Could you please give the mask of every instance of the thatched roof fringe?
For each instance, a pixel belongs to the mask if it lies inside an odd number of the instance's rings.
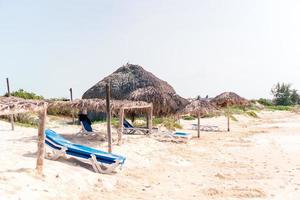
[[[217,96],[211,100],[211,103],[215,104],[217,106],[222,107],[238,105],[239,106],[244,106],[249,105],[249,101],[242,97],[241,97],[235,93],[231,92],[225,92]]]
[[[203,115],[208,114],[212,112],[216,112],[217,110],[217,108],[212,104],[209,101],[205,100],[195,100],[191,102],[184,108],[184,109],[179,112],[179,114],[189,114],[197,116],[198,115]]]
[[[31,100],[26,100],[21,98],[13,97],[0,97],[0,115],[6,115],[23,113],[28,112],[38,112],[44,110],[47,105],[47,103],[43,101]]]
[[[81,99],[83,100],[65,101],[57,101],[49,102],[49,108],[51,109],[55,108],[56,109],[63,109],[68,108],[73,109],[79,111],[83,111],[81,110],[100,112],[106,112],[106,100],[104,99]],[[120,109],[123,109],[129,111],[134,111],[137,113],[143,113],[148,109],[152,107],[152,105],[153,104],[139,101],[129,101],[123,100],[125,101],[117,100],[111,100],[111,105],[112,113],[114,114],[118,114]]]

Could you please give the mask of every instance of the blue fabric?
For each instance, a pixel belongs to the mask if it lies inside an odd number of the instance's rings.
[[[88,132],[93,132],[93,130],[90,124],[87,120],[83,120],[80,122],[82,122],[84,129]]]
[[[132,125],[125,119],[123,123],[123,126],[126,128],[134,128],[134,126]]]
[[[87,159],[91,158],[91,154],[94,154],[99,162],[105,163],[107,164],[111,164],[119,160],[121,164],[124,164],[126,158],[118,155],[113,154],[82,145],[72,143],[53,131],[48,129],[44,131],[47,139],[54,143],[54,145],[47,141],[45,143],[55,149],[60,149],[59,145],[67,148],[66,154],[71,155]],[[55,146],[56,143],[59,146]]]
[[[175,132],[174,134],[175,136],[186,137],[190,135],[189,133],[179,132]]]

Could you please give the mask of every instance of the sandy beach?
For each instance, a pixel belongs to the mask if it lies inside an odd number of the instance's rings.
[[[0,121],[0,152],[0,199],[70,199],[74,200],[79,199],[174,199],[227,199],[300,199],[300,116],[290,112],[262,112],[258,113],[259,118],[254,118],[243,116],[234,116],[239,120],[232,123],[232,132],[202,132],[200,139],[194,138],[187,143],[162,142],[153,137],[138,135],[125,136],[124,144],[121,146],[113,145],[113,152],[125,156],[127,160],[122,170],[114,174],[108,175],[94,173],[90,166],[71,159],[67,160],[62,158],[57,161],[45,160],[44,176],[40,178],[36,176],[35,171],[37,143],[37,129],[17,126],[15,131],[10,131],[10,123]],[[74,134],[79,131],[79,126],[65,124],[50,120],[47,127],[56,131],[72,141],[104,150],[108,149],[105,141],[100,141],[102,137],[79,137]],[[225,130],[226,120],[223,116],[216,118],[202,119],[201,124],[217,125]],[[191,125],[197,121],[188,121],[180,120],[185,130],[196,136],[196,131],[190,130]],[[98,129],[105,130],[104,125],[97,125]]]

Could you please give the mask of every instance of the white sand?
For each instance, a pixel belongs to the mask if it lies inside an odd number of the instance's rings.
[[[10,124],[0,121],[0,199],[78,199],[178,199],[300,199],[300,116],[289,112],[261,112],[258,119],[241,116],[237,116],[239,122],[233,122],[232,133],[223,132],[215,133],[203,132],[200,139],[195,138],[187,144],[179,144],[157,141],[156,139],[144,136],[126,136],[123,146],[113,146],[113,152],[128,157],[123,170],[111,175],[95,174],[91,167],[71,159],[69,160],[61,159],[57,161],[45,160],[44,178],[40,178],[35,175],[35,154],[37,147],[36,141],[37,129],[17,127],[15,132],[9,131]],[[106,150],[106,142],[99,141],[100,138],[91,139],[76,137],[74,135],[79,127],[51,122],[49,126],[69,139],[75,142]],[[208,119],[203,119],[202,124],[218,125],[225,131],[226,119],[223,117]],[[187,121],[181,120],[182,125],[188,129],[194,121]],[[97,128],[104,131],[105,127],[98,126]],[[186,130],[192,133],[196,136],[196,131]]]

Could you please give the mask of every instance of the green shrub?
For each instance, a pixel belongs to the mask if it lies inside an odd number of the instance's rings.
[[[163,121],[162,125],[169,130],[183,129],[182,128],[182,126],[176,122],[178,121],[175,120],[175,118],[169,117],[165,117],[164,119],[163,117]]]
[[[257,114],[255,113],[257,112],[251,111],[250,110],[245,112],[248,116],[256,118],[259,118]]]
[[[77,113],[77,111],[73,109],[70,109],[66,107],[64,108],[60,108],[48,107],[47,114],[49,115],[60,116],[64,116],[71,117]]]
[[[292,111],[293,110],[293,106],[268,106],[267,108],[266,106],[267,110],[274,111]]]
[[[111,121],[112,126],[116,128],[120,128],[119,121],[119,119],[115,117],[113,117]],[[106,123],[106,120],[105,121]]]
[[[161,125],[163,126],[169,130],[183,129],[182,128],[182,126],[177,122],[175,118],[171,117],[165,117],[161,118],[159,117],[155,117],[153,120],[153,124],[154,126]]]
[[[265,106],[273,106],[273,105],[272,101],[267,99],[261,98],[257,101],[257,102]]]
[[[147,125],[147,123],[143,120],[138,119],[140,120],[135,120],[133,124],[134,127],[146,127]]]
[[[195,117],[188,115],[187,116],[183,116],[182,119],[185,120],[195,120]]]
[[[155,126],[159,125],[163,123],[163,118],[158,117],[154,117],[152,122],[154,126]]]
[[[231,115],[230,118],[232,121],[238,121],[238,120],[235,116]]]
[[[119,128],[119,119],[115,117],[112,117],[111,120],[111,125],[115,128]],[[105,123],[108,121],[105,119],[103,120],[92,120],[90,121],[94,124],[98,124]]]
[[[22,114],[18,114],[14,115],[14,122],[19,125],[21,126],[30,127],[38,127],[39,119],[33,115],[29,113],[24,113]],[[11,120],[9,119],[11,118],[7,115],[8,116],[1,116],[1,119],[3,119],[7,121]]]
[[[28,92],[22,89],[17,90],[19,91],[15,91],[11,93],[11,96],[18,97],[26,99],[30,99],[41,100],[45,98],[42,96],[40,96],[32,92]],[[6,96],[8,96],[7,92],[5,95]]]
[[[60,97],[62,98],[53,98],[47,99],[50,101],[69,101],[71,100],[64,97]]]
[[[274,100],[275,105],[288,106],[295,105],[299,104],[300,97],[297,90],[293,89],[291,89],[291,84],[281,83],[277,83],[271,90],[272,93],[274,97],[273,102]]]

